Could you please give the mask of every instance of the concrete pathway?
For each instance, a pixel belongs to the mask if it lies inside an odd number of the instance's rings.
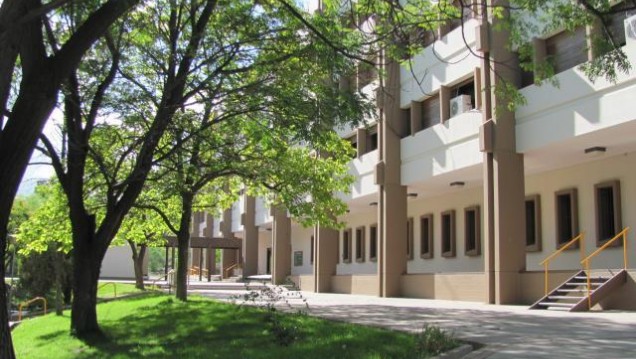
[[[457,337],[464,340],[485,344],[483,348],[468,355],[471,359],[484,358],[494,359],[509,358],[600,358],[607,359],[636,358],[636,312],[597,312],[579,313],[532,311],[523,306],[497,306],[478,303],[400,298],[380,298],[368,296],[332,294],[321,294],[302,292],[302,299],[289,299],[290,304],[300,307],[304,306],[303,299],[307,301],[310,314],[330,319],[407,331],[419,331],[425,325],[435,325],[454,332]],[[202,295],[228,300],[230,295],[226,292],[205,291]]]

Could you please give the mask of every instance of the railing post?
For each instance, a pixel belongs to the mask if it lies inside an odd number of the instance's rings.
[[[624,261],[624,269],[627,270],[628,266],[627,246],[627,235],[628,229],[626,229],[623,234],[623,243]]]
[[[588,310],[591,310],[592,305],[591,300],[591,274],[590,270],[589,261],[587,258],[585,261],[585,265],[587,277],[587,292],[588,306]]]

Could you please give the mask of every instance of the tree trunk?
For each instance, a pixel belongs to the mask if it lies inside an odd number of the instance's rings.
[[[135,276],[136,288],[141,290],[145,290],[144,281],[143,265],[144,259],[146,252],[147,245],[143,244],[139,245],[139,251],[137,251],[137,247],[135,243],[129,240],[128,241],[130,248],[131,246],[134,270]]]
[[[85,219],[82,224],[73,226],[73,240],[74,244],[73,255],[73,292],[71,322],[71,334],[81,338],[94,335],[100,335],[101,333],[97,320],[96,308],[97,300],[97,291],[99,276],[102,260],[109,245],[102,246],[103,238],[97,237],[94,230],[95,226],[95,217],[90,215],[85,217]]]
[[[190,239],[192,216],[192,210],[194,195],[190,194],[182,194],[182,207],[179,230],[176,234],[178,243],[177,283],[176,294],[176,298],[183,301],[187,301],[188,262],[189,255]]]
[[[3,260],[1,261],[2,265],[0,265],[0,358],[7,359],[15,359],[15,357],[9,324],[8,325],[9,317],[8,313],[9,305],[7,295],[6,285],[4,280],[5,274],[4,258],[6,249],[5,243],[1,243],[0,248],[0,256]],[[4,239],[7,238],[7,229],[8,216],[7,219],[0,218],[0,238]]]
[[[64,272],[64,254],[57,251],[57,246],[58,245],[54,244],[55,252],[54,262],[55,270],[55,309],[56,315],[61,316],[63,313],[63,285],[65,273]]]

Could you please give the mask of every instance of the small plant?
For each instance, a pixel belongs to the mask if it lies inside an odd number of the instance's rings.
[[[438,355],[444,352],[451,350],[459,345],[459,341],[454,338],[453,334],[446,331],[438,327],[429,325],[425,325],[420,333],[416,337],[415,349],[416,358],[427,358],[431,356]]]
[[[243,303],[239,305],[250,304],[263,307],[265,311],[265,320],[270,326],[269,332],[273,335],[276,343],[282,346],[288,346],[299,338],[301,331],[299,327],[294,323],[291,317],[284,318],[277,309],[281,307],[284,311],[293,312],[293,315],[305,315],[308,308],[307,300],[300,295],[297,287],[289,285],[284,286],[267,286],[257,290],[252,290],[242,296]],[[292,292],[294,294],[293,298],[300,299],[304,305],[303,309],[295,309],[290,301]]]

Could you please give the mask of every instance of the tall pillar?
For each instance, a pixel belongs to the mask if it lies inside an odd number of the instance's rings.
[[[288,276],[291,274],[291,220],[287,215],[287,211],[278,207],[271,207],[271,214],[273,218],[272,233],[272,284],[283,284]]]
[[[318,293],[331,292],[331,282],[332,276],[336,274],[336,270],[338,259],[338,247],[339,233],[337,230],[318,225],[314,229],[314,254],[315,256],[313,268],[315,286],[314,291]]]
[[[258,268],[258,240],[259,236],[258,232],[258,228],[255,223],[256,202],[254,197],[244,195],[245,206],[244,207],[245,211],[242,215],[241,221],[244,229],[242,252],[243,268],[243,275],[246,276],[256,275]]]
[[[400,284],[402,275],[406,273],[407,253],[406,236],[407,214],[406,187],[401,185],[401,154],[400,145],[401,137],[399,132],[401,116],[400,101],[400,68],[398,63],[391,62],[386,65],[387,78],[383,93],[384,99],[381,111],[379,130],[379,161],[376,171],[376,182],[379,186],[378,221],[379,242],[378,265],[379,295],[383,297],[400,296],[401,292]]]
[[[222,278],[226,278],[228,276],[225,270],[233,265],[237,263],[237,250],[233,249],[222,249],[221,270],[221,274]],[[224,210],[223,214],[220,229],[222,236],[226,238],[230,238],[234,237],[231,229],[232,227],[232,209],[231,208]]]
[[[502,44],[507,43],[509,34],[505,30],[493,29],[494,22],[499,21],[487,15],[482,20],[482,29],[487,31],[489,44],[499,44],[495,46],[484,46],[482,63],[484,87],[484,116],[480,135],[481,141],[481,148],[484,153],[484,180],[485,268],[488,286],[488,302],[496,304],[506,304],[517,303],[520,299],[520,274],[525,268],[525,209],[524,205],[525,191],[523,155],[516,152],[515,124],[515,115],[505,107],[505,99],[498,99],[497,88],[505,81],[515,84],[519,84],[520,72],[515,57]],[[488,0],[484,9],[507,5],[506,1]]]
[[[206,266],[208,274],[208,281],[212,280],[210,275],[215,274],[216,264],[216,248],[206,248]],[[206,212],[205,217],[206,226],[203,231],[203,237],[210,238],[214,237],[214,217],[210,214]]]

